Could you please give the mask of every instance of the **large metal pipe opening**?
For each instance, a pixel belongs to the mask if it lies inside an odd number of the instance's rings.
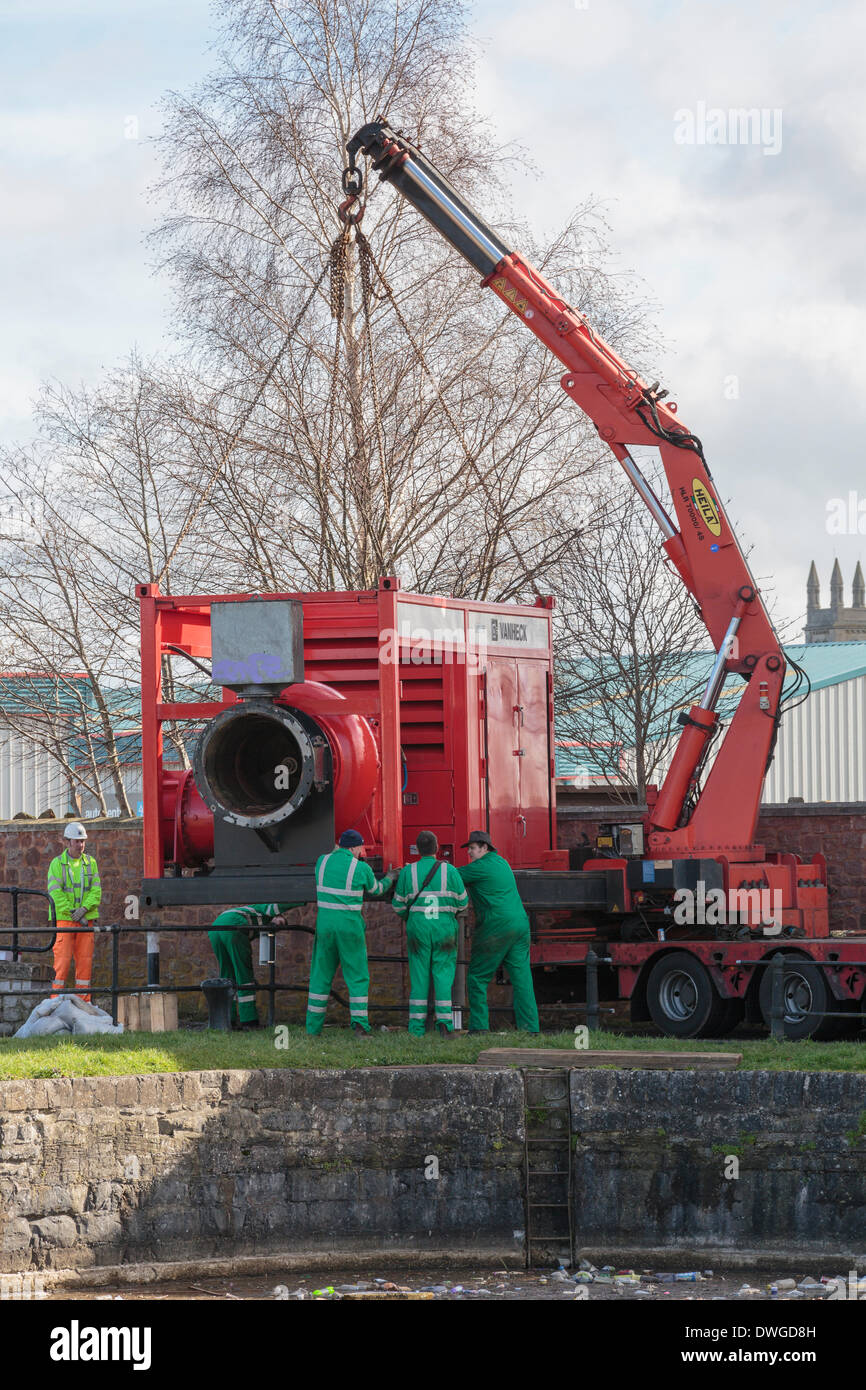
[[[195,779],[204,801],[219,819],[255,830],[274,825],[288,818],[304,803],[315,784],[321,787],[326,776],[325,757],[328,742],[312,718],[293,709],[259,699],[246,701],[218,715],[203,731],[194,758]]]

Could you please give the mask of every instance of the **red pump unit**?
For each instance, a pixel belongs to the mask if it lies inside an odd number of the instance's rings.
[[[363,832],[368,855],[386,865],[406,862],[420,828],[433,829],[449,858],[474,828],[486,828],[515,867],[538,868],[553,845],[555,809],[551,631],[552,602],[540,599],[534,606],[486,604],[405,593],[394,578],[384,578],[376,590],[285,595],[164,597],[154,585],[140,585],[142,646],[145,906],[244,901],[314,899],[312,868],[316,857],[349,825]],[[282,623],[286,605],[297,605],[302,615],[302,680],[255,684],[267,665],[222,687],[214,700],[170,704],[162,694],[164,657],[189,657],[227,682],[244,665],[213,657],[212,614],[237,616],[236,635],[270,604]],[[190,771],[164,767],[162,727],[168,721],[202,723]]]

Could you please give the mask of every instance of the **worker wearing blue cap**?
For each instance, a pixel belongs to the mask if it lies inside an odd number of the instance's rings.
[[[306,1023],[306,1032],[315,1036],[322,1031],[331,985],[339,963],[348,993],[352,1029],[367,1035],[370,1031],[368,1012],[369,971],[362,909],[365,891],[371,898],[382,898],[397,877],[392,871],[379,881],[363,857],[364,841],[358,830],[350,829],[342,833],[334,850],[319,857],[315,866],[317,905],[316,930],[311,967]]]

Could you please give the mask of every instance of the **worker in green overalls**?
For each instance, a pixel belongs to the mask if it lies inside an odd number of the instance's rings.
[[[487,1032],[489,1026],[487,996],[488,986],[500,965],[506,969],[513,988],[513,1003],[516,1025],[519,1030],[539,1033],[539,1022],[530,965],[530,924],[518,892],[513,871],[505,859],[497,853],[487,832],[474,830],[462,848],[467,848],[470,863],[458,871],[472,901],[476,921],[467,976],[467,990],[470,1014],[469,1033]]]
[[[363,858],[364,839],[357,830],[344,831],[333,851],[319,857],[315,868],[317,903],[316,931],[312,957],[306,1023],[307,1034],[318,1035],[322,1029],[332,982],[337,966],[341,966],[348,994],[352,1030],[367,1035],[370,1031],[368,1016],[369,970],[362,910],[365,891],[373,898],[380,898],[388,891],[397,876],[391,871],[379,881]]]
[[[281,927],[286,925],[284,914],[301,903],[265,903],[234,908],[222,913],[216,918],[208,935],[217,960],[217,967],[222,978],[233,980],[236,986],[236,1000],[233,1004],[233,1017],[243,1032],[260,1027],[255,1000],[255,979],[251,949],[251,939],[257,933],[270,927]]]
[[[405,865],[397,880],[392,906],[397,914],[406,920],[410,984],[408,1032],[413,1035],[424,1036],[431,976],[434,990],[435,1019],[441,1036],[449,1034],[453,1028],[452,990],[457,965],[458,925],[457,916],[468,909],[469,900],[459,873],[453,865],[437,859],[438,843],[436,835],[429,831],[420,831],[416,837],[416,847],[420,858]]]

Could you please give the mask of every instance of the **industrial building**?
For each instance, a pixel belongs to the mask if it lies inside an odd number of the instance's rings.
[[[866,800],[866,642],[815,642],[785,648],[787,659],[803,668],[812,686],[808,697],[799,705],[797,696],[782,719],[775,755],[764,784],[762,803],[776,804],[794,800],[809,802],[841,802]],[[611,786],[610,778],[605,776],[602,767],[611,764],[608,750],[601,759],[593,756],[593,749],[563,740],[557,745],[557,788],[566,798]],[[713,662],[713,652],[694,653],[681,677],[683,711],[687,713],[694,688],[704,680]],[[735,708],[742,681],[735,675],[728,675],[718,705],[722,719]],[[622,748],[623,788],[629,786],[630,749]],[[663,756],[654,779],[662,780],[674,743]]]

